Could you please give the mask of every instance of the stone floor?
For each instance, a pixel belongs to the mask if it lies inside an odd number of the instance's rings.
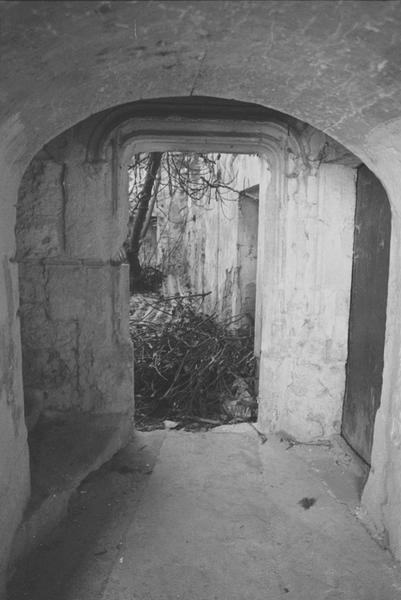
[[[9,599],[51,600],[276,600],[398,600],[401,596],[401,570],[370,536],[357,518],[360,475],[346,449],[335,441],[331,447],[298,446],[272,435],[264,445],[249,424],[235,427],[229,426],[202,433],[163,431],[136,434],[132,443],[83,483],[72,500],[67,518],[50,539],[17,570],[9,590]]]

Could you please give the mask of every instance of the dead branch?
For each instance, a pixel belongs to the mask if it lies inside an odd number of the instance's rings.
[[[224,406],[228,398],[232,404],[238,396],[240,389],[248,388],[246,412],[249,419],[249,411],[257,408],[252,393],[256,372],[256,362],[253,352],[253,331],[230,330],[230,322],[220,323],[214,315],[205,315],[199,311],[196,302],[201,303],[203,294],[192,296],[155,300],[151,303],[152,312],[147,323],[145,316],[132,314],[130,318],[130,328],[135,350],[134,357],[135,363],[136,393],[140,400],[139,410],[142,415],[156,413],[175,420],[191,415],[198,418],[226,422],[231,418]],[[153,325],[158,319],[159,329]]]

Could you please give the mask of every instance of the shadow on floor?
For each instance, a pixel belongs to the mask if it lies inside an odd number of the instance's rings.
[[[108,573],[117,559],[126,528],[133,518],[138,502],[151,472],[165,434],[162,430],[144,434],[137,432],[131,443],[97,471],[86,478],[72,495],[67,516],[55,530],[45,538],[41,544],[22,561],[18,565],[9,585],[9,600],[64,600],[77,597],[87,600],[99,600]],[[79,589],[79,596],[74,596],[74,589]]]

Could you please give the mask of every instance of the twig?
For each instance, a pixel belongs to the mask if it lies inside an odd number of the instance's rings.
[[[178,369],[176,373],[172,383],[168,389],[163,395],[159,400],[163,400],[170,392],[173,388],[180,374],[183,367],[188,354],[188,350],[184,356]]]
[[[219,420],[205,418],[189,415],[185,415],[181,417],[184,420],[186,420],[198,422],[207,424],[218,425],[222,425],[223,423]]]
[[[299,441],[289,437],[283,436],[282,435],[281,440],[286,442],[288,445],[287,450],[290,449],[296,445],[303,446],[313,446],[322,447],[322,446],[330,448],[332,447],[332,442],[329,440],[318,440],[310,442],[305,442]]]
[[[248,421],[248,423],[256,432],[262,444],[266,443],[268,440],[267,436],[258,430],[254,424],[252,422]]]
[[[171,296],[167,297],[163,297],[164,302],[165,301],[175,300],[186,299],[190,299],[198,297],[205,297],[211,294],[212,292],[210,291],[208,292],[195,294],[181,295]]]

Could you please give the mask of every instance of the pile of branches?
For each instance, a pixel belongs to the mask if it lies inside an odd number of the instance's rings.
[[[230,420],[224,408],[228,402],[233,402],[238,389],[238,382],[245,383],[249,391],[254,389],[256,366],[253,348],[253,332],[248,328],[238,328],[239,319],[221,322],[215,316],[202,314],[192,298],[174,298],[173,306],[166,310],[166,303],[162,301],[158,308],[164,315],[163,323],[158,319],[143,318],[139,321],[132,314],[130,328],[134,346],[135,392],[137,416],[137,423],[152,417],[177,420],[197,418],[219,422],[226,422]]]

